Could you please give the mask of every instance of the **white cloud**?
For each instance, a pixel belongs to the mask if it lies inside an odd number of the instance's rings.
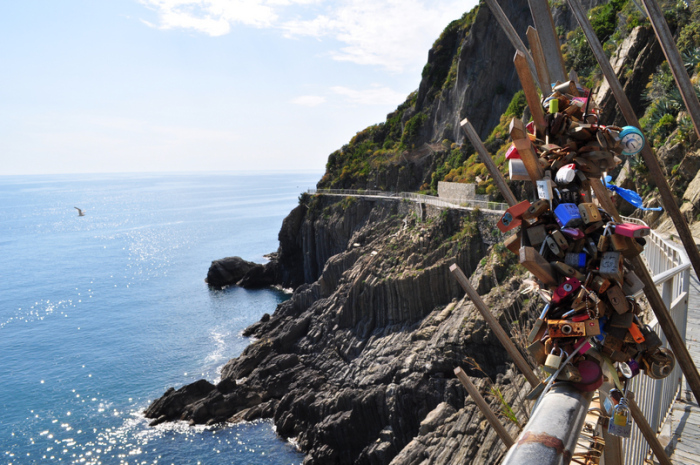
[[[306,95],[304,96],[300,96],[293,99],[289,102],[291,103],[303,106],[314,107],[323,104],[326,100],[326,98],[321,96]]]
[[[341,46],[329,53],[333,59],[367,65],[381,66],[391,71],[400,72],[409,67],[420,67],[425,61],[428,49],[446,25],[476,4],[476,0],[467,1],[447,0],[439,2],[424,0],[342,0],[331,2],[320,0],[139,0],[145,5],[159,13],[159,27],[168,29],[175,28],[193,29],[214,36],[228,33],[232,25],[241,24],[257,27],[279,28],[286,37],[304,37],[329,38],[339,41]]]
[[[344,96],[350,103],[362,105],[397,105],[404,101],[406,96],[387,87],[382,87],[375,85],[370,88],[362,90],[351,89],[346,87],[338,86],[330,87],[334,93]]]

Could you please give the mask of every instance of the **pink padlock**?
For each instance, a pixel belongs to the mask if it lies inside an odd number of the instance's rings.
[[[507,151],[505,157],[507,160],[514,159],[521,159],[521,157],[514,144],[511,144],[511,145]]]
[[[631,223],[624,223],[615,225],[614,232],[616,234],[632,238],[640,238],[646,236],[650,234],[650,229],[648,226],[635,224]]]

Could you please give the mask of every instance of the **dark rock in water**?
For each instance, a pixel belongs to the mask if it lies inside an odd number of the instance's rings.
[[[207,396],[211,391],[215,389],[214,385],[205,380],[200,380],[176,390],[172,388],[168,389],[162,397],[155,401],[146,409],[144,413],[146,417],[155,419],[150,423],[150,427],[165,422],[179,419],[185,407],[199,401]]]
[[[206,281],[211,286],[219,289],[225,286],[235,284],[239,281],[253,268],[260,265],[250,262],[244,260],[240,257],[228,257],[213,261],[208,271]]]
[[[277,284],[277,271],[276,273],[277,264],[274,260],[265,265],[257,264],[250,269],[237,283],[239,286],[250,289],[260,288]]]

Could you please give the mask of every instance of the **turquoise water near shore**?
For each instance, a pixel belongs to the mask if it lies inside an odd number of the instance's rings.
[[[263,255],[278,249],[277,235],[283,219],[296,204],[299,194],[316,183],[321,173],[259,175],[201,174],[74,175],[0,177],[0,444],[0,464],[53,463],[122,464],[299,464],[304,457],[275,435],[270,421],[214,428],[189,427],[181,423],[149,428],[140,412],[170,386],[177,387],[201,378],[216,381],[223,363],[243,350],[249,342],[240,332],[290,296],[280,291],[232,289],[210,291],[203,281],[211,260],[233,255],[264,263]],[[78,217],[74,205],[86,210],[86,216]]]

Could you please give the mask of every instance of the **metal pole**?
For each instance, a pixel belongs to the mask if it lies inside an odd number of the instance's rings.
[[[520,353],[494,316],[476,291],[471,285],[469,281],[459,266],[455,264],[450,266],[450,270],[481,314],[491,329],[514,361],[519,370],[521,371],[533,389],[540,384],[540,380],[532,370],[530,366]]]
[[[643,0],[644,5],[651,23],[671,70],[697,134],[700,138],[700,103],[695,92],[676,45],[663,14],[655,0]]]
[[[521,39],[503,11],[500,7],[496,0],[485,0],[487,5],[509,40],[515,49],[523,53],[527,61],[527,64],[533,75],[537,75],[534,61]],[[542,92],[545,93],[548,87],[541,88]]]
[[[644,291],[674,354],[696,398],[700,398],[700,375],[677,328],[652,279],[640,256],[631,260],[635,272],[644,284]],[[700,270],[700,256],[685,219],[678,208],[658,162],[649,145],[646,143],[642,153],[647,167],[656,183],[664,204],[671,217],[682,240],[691,262],[696,271]],[[619,107],[628,123],[639,127],[639,123],[621,86],[580,4],[574,0],[567,0],[569,6],[586,36],[593,52],[615,96]],[[608,213],[614,216],[619,215],[613,205]]]
[[[511,206],[515,205],[518,202],[510,189],[504,177],[489,154],[480,138],[473,127],[470,123],[467,118],[466,118],[461,121],[460,125],[467,137],[469,139],[487,168],[497,186],[507,203]]]
[[[486,418],[499,437],[508,448],[512,447],[514,443],[513,439],[495,415],[491,410],[488,404],[463,370],[459,367],[454,369],[455,374],[477,405],[479,409]]]
[[[513,447],[511,447],[501,465],[521,465],[526,464],[549,465],[558,465],[570,463],[581,430],[584,424],[594,392],[580,392],[568,383],[558,383],[553,386],[540,402]]]

